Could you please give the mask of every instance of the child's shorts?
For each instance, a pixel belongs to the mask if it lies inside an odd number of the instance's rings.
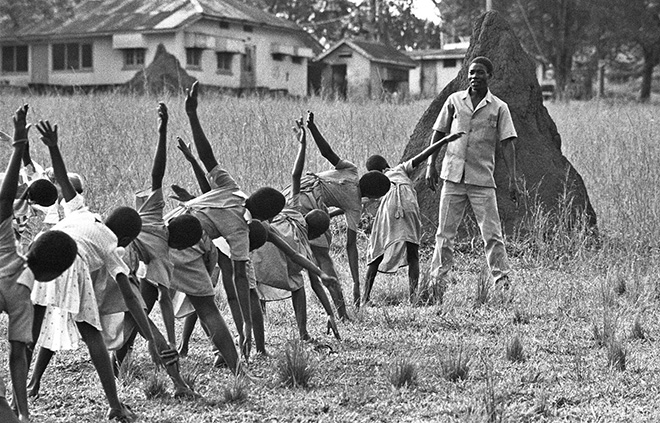
[[[31,293],[28,287],[15,282],[2,283],[0,286],[0,312],[5,311],[8,315],[8,340],[22,342],[28,344],[32,342],[33,310],[33,305],[30,297]]]

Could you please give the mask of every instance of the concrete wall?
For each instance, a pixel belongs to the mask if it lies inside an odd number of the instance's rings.
[[[433,97],[442,91],[443,88],[456,77],[462,66],[463,59],[456,59],[456,67],[445,67],[445,59],[429,59],[418,61],[419,66],[411,70],[409,75],[410,93],[412,95],[426,97]],[[423,68],[431,67],[433,75],[425,73],[426,81],[422,81],[422,76]],[[432,78],[432,83],[427,79]]]
[[[368,59],[344,44],[323,59],[322,85],[324,94],[337,95],[335,86],[333,88],[332,65],[346,65],[346,93],[348,98],[370,98],[372,90],[372,70],[371,63]]]
[[[191,67],[186,65],[186,33],[193,33],[203,39],[205,35],[228,40],[235,47],[239,44],[245,46],[251,46],[255,48],[254,69],[254,87],[285,91],[291,94],[303,96],[307,94],[307,57],[312,55],[311,50],[305,47],[303,38],[294,33],[253,26],[253,32],[244,31],[243,25],[230,23],[229,28],[221,28],[218,21],[202,20],[183,31],[166,34],[141,34],[145,49],[145,67],[152,61],[159,43],[164,44],[167,51],[176,56],[189,74],[198,79],[203,84],[237,89],[241,87],[242,53],[233,54],[231,72],[217,71],[216,45],[202,49],[201,67]],[[39,70],[47,74],[45,83],[56,85],[113,85],[125,83],[132,78],[139,69],[135,67],[124,68],[124,50],[113,45],[113,36],[89,37],[83,39],[66,39],[49,42],[47,49],[48,55],[47,60],[38,60],[42,67],[47,65],[47,70]],[[68,70],[56,71],[52,69],[52,44],[65,42],[92,43],[93,66],[91,70]],[[33,69],[32,46],[30,46],[28,68],[27,73],[0,73],[0,84],[26,86],[32,82]],[[283,46],[278,49],[292,54],[279,54],[281,61],[273,60],[273,45]]]

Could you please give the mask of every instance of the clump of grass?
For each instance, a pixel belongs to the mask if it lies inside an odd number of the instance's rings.
[[[280,383],[285,386],[292,387],[299,387],[306,388],[310,386],[310,381],[314,373],[314,369],[310,361],[308,353],[305,350],[301,341],[296,339],[287,341],[283,355],[279,359],[277,363],[277,370]]]
[[[623,274],[617,272],[614,277],[613,285],[613,289],[614,293],[620,296],[624,295],[627,291],[626,281],[623,275]]]
[[[609,344],[607,353],[608,363],[610,367],[616,370],[621,371],[625,371],[626,367],[626,362],[627,354],[626,350],[624,346],[620,341],[616,340],[612,340]]]
[[[183,380],[190,389],[195,390],[197,380],[202,373],[199,366],[188,367],[184,372],[180,373]]]
[[[642,318],[638,315],[635,319],[631,330],[631,338],[635,340],[646,340],[647,336],[646,331],[642,324],[641,319]]]
[[[481,358],[484,362],[486,377],[485,379],[486,385],[482,398],[484,408],[485,420],[489,423],[501,422],[503,419],[503,411],[500,406],[500,400],[495,393],[495,383],[492,370],[492,365],[489,363],[487,358]]]
[[[245,376],[240,375],[236,375],[230,385],[225,387],[223,391],[223,396],[226,403],[240,403],[245,401],[248,397],[248,383]]]
[[[603,316],[601,324],[594,323],[592,327],[593,337],[597,345],[601,347],[609,345],[610,341],[614,340],[616,332],[616,318],[611,316],[611,311],[607,308],[603,311]]]
[[[482,267],[482,269],[477,280],[476,290],[474,303],[475,309],[487,303],[489,298],[489,293],[491,281],[491,277],[490,272],[487,266],[486,267]]]
[[[468,360],[463,354],[463,349],[462,346],[456,351],[450,351],[446,356],[441,359],[441,364],[442,374],[444,378],[452,382],[455,382],[467,379],[470,370]]]
[[[121,381],[124,386],[129,386],[135,381],[139,379],[143,379],[144,375],[142,369],[135,361],[133,357],[133,354],[129,352],[125,357],[121,364],[118,371],[117,378]]]
[[[390,366],[388,374],[388,380],[395,388],[410,387],[417,384],[418,376],[418,369],[416,364],[410,359],[402,358],[397,358]]]
[[[147,399],[160,399],[169,398],[169,394],[166,387],[166,381],[157,373],[153,373],[145,382],[143,387],[143,391]]]
[[[514,324],[529,324],[530,320],[530,318],[529,314],[525,311],[519,308],[515,308],[514,310],[513,321]]]
[[[506,348],[506,358],[510,361],[516,363],[521,363],[526,361],[526,357],[524,353],[524,348],[521,341],[519,336],[517,335],[507,343]]]

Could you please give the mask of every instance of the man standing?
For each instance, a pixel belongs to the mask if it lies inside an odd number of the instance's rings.
[[[493,75],[493,64],[487,57],[479,56],[471,61],[468,71],[469,89],[452,94],[445,103],[433,127],[432,144],[449,133],[465,132],[464,136],[447,146],[440,177],[444,180],[440,197],[439,220],[430,274],[443,293],[453,261],[453,240],[463,216],[467,200],[472,207],[484,241],[485,253],[491,274],[496,284],[507,287],[509,266],[503,239],[496,198],[496,186],[494,177],[495,153],[501,148],[509,176],[509,188],[511,199],[517,204],[519,193],[516,177],[515,142],[517,136],[507,104],[492,94],[487,86]],[[429,158],[426,176],[427,185],[434,192],[438,183],[438,173],[436,167],[437,152]]]

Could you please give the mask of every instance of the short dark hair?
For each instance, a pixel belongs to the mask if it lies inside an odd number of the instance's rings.
[[[200,222],[195,216],[188,214],[184,214],[173,219],[168,223],[168,245],[174,245],[178,249],[183,249],[191,247],[197,243],[198,243],[202,236],[202,228]]]
[[[274,217],[281,212],[286,202],[284,195],[276,189],[269,187],[262,187],[255,191],[246,201],[246,207],[250,212],[253,218],[260,220],[268,220]]]
[[[487,57],[483,56],[477,56],[470,62],[470,66],[471,65],[475,63],[481,64],[486,67],[486,69],[489,74],[493,74],[494,67],[492,62]]]
[[[268,234],[267,223],[257,220],[253,220],[248,224],[249,228],[249,250],[252,251],[258,249],[266,243],[268,238]]]
[[[57,189],[53,183],[46,179],[36,179],[27,188],[27,195],[30,200],[41,206],[48,207],[52,205],[57,201],[58,197]]]
[[[379,155],[372,155],[367,159],[366,163],[366,167],[367,171],[373,171],[371,170],[382,171],[390,167],[387,161],[383,156]]]
[[[360,196],[372,198],[379,198],[386,194],[389,191],[391,182],[387,176],[381,172],[372,170],[362,176],[359,181]]]
[[[308,239],[312,240],[319,237],[325,233],[329,229],[330,223],[330,218],[327,212],[319,209],[313,209],[305,215],[305,219],[307,223],[308,231]]]
[[[132,208],[124,206],[122,206],[113,210],[108,216],[105,221],[105,225],[114,233],[120,241],[124,238],[128,238],[133,241],[139,234],[141,230],[142,224],[141,218],[136,210]]]
[[[46,274],[56,277],[60,275],[72,265],[77,255],[77,244],[69,235],[61,231],[55,230],[50,230],[39,234],[30,245],[27,255],[27,264],[37,280],[45,281],[39,278]]]

